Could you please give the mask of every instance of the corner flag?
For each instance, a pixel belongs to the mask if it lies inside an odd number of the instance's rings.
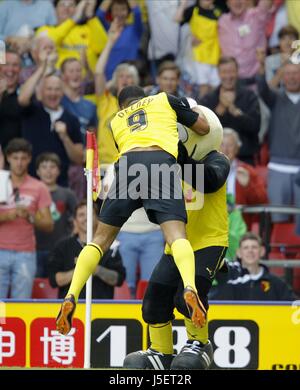
[[[86,144],[86,169],[92,171],[92,183],[93,197],[93,201],[96,201],[99,195],[101,190],[100,171],[100,166],[99,162],[98,153],[97,141],[95,133],[87,131]]]

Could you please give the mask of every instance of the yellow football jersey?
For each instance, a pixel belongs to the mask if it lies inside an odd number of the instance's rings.
[[[193,47],[193,52],[194,60],[199,62],[213,65],[217,65],[219,60],[221,51],[220,49],[218,33],[218,18],[222,13],[217,9],[214,10],[215,19],[209,18],[205,16],[199,15],[198,8],[199,7],[195,7],[193,13],[192,17],[190,21],[190,26],[191,32],[201,43]]]
[[[102,165],[114,163],[118,157],[118,151],[116,147],[114,139],[110,127],[110,121],[115,115],[119,108],[117,98],[107,90],[102,95],[97,98],[97,112],[99,120],[98,131],[97,135],[98,147],[99,160]]]
[[[186,202],[188,221],[186,227],[187,237],[194,251],[196,251],[211,246],[223,246],[228,247],[228,219],[226,197],[226,183],[219,190],[213,193],[199,195],[204,197],[203,202],[203,207],[200,209],[191,209],[194,207],[189,207],[190,202]],[[170,247],[166,245],[165,253],[171,254]]]
[[[147,147],[156,145],[177,158],[178,150],[178,142],[179,138],[177,128],[177,115],[169,103],[166,93],[160,93],[157,95],[146,97],[133,104],[117,113],[111,122],[111,128],[119,150],[119,156],[136,147]]]
[[[188,210],[187,208],[188,222],[186,227],[187,237],[191,244],[194,251],[210,246],[228,246],[228,221],[226,197],[226,184],[214,193],[204,194],[204,200],[203,207],[199,210]]]

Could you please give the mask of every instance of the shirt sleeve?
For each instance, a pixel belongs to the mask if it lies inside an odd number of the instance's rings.
[[[134,16],[134,29],[138,38],[140,38],[143,32],[143,27],[141,11],[139,7],[137,6],[132,9],[132,12]]]
[[[186,8],[183,14],[183,18],[180,24],[181,25],[182,25],[189,22],[192,17],[194,8],[194,6],[189,6],[191,7]]]
[[[178,122],[188,127],[189,127],[193,126],[196,122],[198,118],[199,114],[195,112],[190,108],[186,99],[182,98],[180,99],[172,95],[167,94],[167,96],[169,103],[172,108],[176,113]]]
[[[64,22],[57,26],[43,26],[38,29],[36,35],[39,36],[45,36],[45,35],[49,38],[54,42],[56,46],[60,46],[65,37],[66,37],[75,25],[75,23],[72,19],[68,19],[64,21]]]
[[[68,210],[70,214],[71,217],[74,217],[75,213],[75,211],[77,204],[77,199],[75,194],[72,189],[68,189],[68,193],[67,200]]]
[[[96,127],[94,128],[98,127],[98,123],[97,110],[96,106],[93,106],[92,110],[92,114],[91,118],[89,122],[89,127]]]
[[[102,11],[99,7],[97,11],[96,10],[96,15],[99,19],[102,24],[106,30],[109,30],[110,25],[109,24],[106,20],[106,14],[103,10]]]
[[[48,189],[44,183],[40,182],[39,185],[40,183],[39,197],[37,206],[38,210],[42,209],[46,207],[50,207],[52,202],[52,199],[50,193]]]
[[[73,236],[69,238],[59,241],[50,252],[47,264],[48,274],[50,285],[54,288],[58,287],[60,289],[65,287],[68,285],[62,286],[58,286],[56,279],[56,274],[60,272],[67,272],[74,269],[74,263],[73,259],[79,255],[80,249],[76,247],[78,246],[74,243]],[[72,261],[68,260],[72,257]]]
[[[67,131],[69,136],[74,144],[82,144],[82,136],[80,130],[80,124],[77,118],[75,117],[72,118],[72,119],[67,122]]]
[[[66,254],[63,242],[59,242],[55,247],[50,253],[48,262],[47,267],[48,265],[48,276],[50,284],[53,288],[59,287],[58,286],[56,280],[56,273],[60,272],[64,269],[62,265],[64,262]]]

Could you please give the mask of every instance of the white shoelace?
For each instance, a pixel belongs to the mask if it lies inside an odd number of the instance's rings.
[[[202,352],[201,349],[201,344],[197,341],[196,340],[192,342],[194,343],[186,343],[184,347],[182,349],[181,353],[189,353],[200,354]]]

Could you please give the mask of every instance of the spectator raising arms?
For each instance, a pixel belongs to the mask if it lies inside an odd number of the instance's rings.
[[[97,58],[105,46],[107,38],[105,30],[99,20],[94,15],[96,0],[82,0],[76,5],[76,0],[55,0],[57,18],[58,22],[58,26],[52,26],[46,25],[40,28],[37,32],[37,36],[45,35],[52,39],[57,48],[58,54],[58,61],[56,65],[59,69],[64,60],[71,57],[74,57],[82,61],[83,64],[87,63],[88,68],[93,71],[97,62]]]
[[[22,87],[18,99],[21,106],[25,107],[22,123],[22,128],[23,136],[31,142],[33,146],[33,157],[30,168],[30,172],[35,175],[35,159],[37,155],[43,152],[53,152],[58,154],[61,160],[61,174],[58,180],[59,185],[68,186],[68,170],[70,162],[78,164],[82,164],[83,160],[83,151],[82,138],[80,132],[80,125],[76,117],[71,114],[61,106],[61,102],[63,95],[63,87],[61,79],[54,75],[46,75],[49,57],[43,56],[41,64],[33,75],[27,81]],[[40,91],[41,97],[41,101],[36,100],[34,95],[36,88],[41,80],[41,86]]]
[[[18,102],[18,94],[19,78],[21,70],[21,60],[19,55],[17,52],[7,51],[6,56],[6,63],[1,65],[0,66],[0,121],[1,125],[0,132],[0,144],[3,151],[11,139],[21,136],[21,114],[22,110]]]
[[[96,131],[98,123],[96,105],[82,96],[81,89],[83,83],[82,70],[82,66],[79,60],[75,58],[68,58],[62,63],[61,70],[64,89],[64,95],[62,101],[62,107],[78,118],[80,125],[80,129],[83,143],[85,144],[86,138],[86,131]],[[84,171],[83,166],[72,164],[69,169],[69,185],[74,191],[79,200],[86,198],[86,179],[84,175]]]
[[[270,151],[270,161],[268,165],[269,170],[268,183],[269,200],[271,204],[278,205],[293,205],[300,206],[300,187],[297,180],[300,170],[300,139],[299,135],[300,121],[300,64],[286,63],[283,68],[283,73],[282,77],[284,89],[283,91],[278,91],[270,89],[265,78],[265,62],[263,57],[260,57],[260,71],[258,77],[258,87],[260,95],[271,111],[270,126],[269,125],[268,139]],[[274,214],[272,217],[274,222],[283,222],[288,220],[289,216],[285,214],[278,215]],[[300,217],[297,215],[297,233],[300,234]]]
[[[138,59],[138,51],[143,30],[142,18],[140,8],[136,5],[136,1],[132,0],[104,0],[96,13],[99,18],[108,31],[112,21],[122,30],[111,50],[105,70],[105,74],[108,81],[111,79],[118,64],[127,61],[134,61]],[[133,20],[129,19],[133,16]]]
[[[98,135],[97,139],[98,143],[100,162],[104,166],[115,162],[117,158],[118,154],[110,127],[110,121],[119,109],[117,98],[118,95],[123,88],[127,86],[139,84],[139,78],[137,70],[135,66],[124,63],[117,66],[113,74],[113,78],[108,84],[105,75],[105,68],[111,51],[121,33],[122,29],[116,21],[112,21],[108,34],[108,41],[106,46],[100,56],[96,65],[95,78],[95,87],[97,98],[98,116],[99,120]]]
[[[265,30],[266,24],[271,15],[270,11],[272,4],[272,0],[260,0],[258,6],[253,8],[247,8],[247,0],[228,0],[227,2],[230,12],[222,15],[219,21],[219,36],[222,55],[231,56],[235,58],[239,66],[239,76],[247,86],[255,83],[255,76],[259,66],[256,57],[256,48],[261,47],[266,48],[266,41]]]
[[[176,21],[182,24],[189,22],[192,38],[192,50],[193,58],[191,64],[193,74],[194,72],[195,81],[200,87],[199,95],[201,96],[209,92],[214,87],[219,86],[219,78],[217,68],[220,56],[220,49],[218,33],[218,20],[221,15],[221,10],[214,5],[214,0],[197,0],[195,5],[186,8],[188,1],[186,0],[182,0],[176,14]]]
[[[271,88],[283,87],[282,81],[283,71],[284,64],[288,61],[292,54],[294,50],[292,46],[293,42],[299,38],[299,34],[297,30],[292,26],[285,26],[280,30],[278,35],[279,39],[280,52],[269,56],[268,55],[265,62],[266,72],[266,78],[268,83]],[[263,49],[257,49],[260,50],[266,51]]]
[[[25,54],[27,56],[26,61],[23,61],[21,74],[20,77],[20,83],[22,84],[34,73],[41,62],[40,58],[42,53],[44,52],[50,55],[54,56],[52,53],[56,53],[54,58],[53,56],[53,61],[57,61],[57,55],[56,48],[54,43],[51,39],[46,36],[35,36],[31,42],[29,49],[23,56],[23,58]]]

